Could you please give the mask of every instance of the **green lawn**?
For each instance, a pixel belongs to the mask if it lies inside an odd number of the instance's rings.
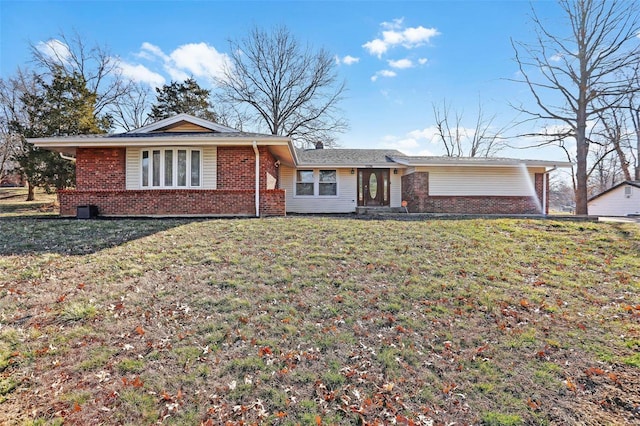
[[[553,424],[640,424],[640,226],[628,224],[506,219],[432,220],[363,220],[355,218],[300,217],[226,220],[79,220],[0,217],[0,424],[278,424],[475,424],[498,425]]]

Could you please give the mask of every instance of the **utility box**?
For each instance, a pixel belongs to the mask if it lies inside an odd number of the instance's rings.
[[[98,215],[98,207],[94,205],[84,205],[82,206],[77,206],[77,219],[95,219]]]

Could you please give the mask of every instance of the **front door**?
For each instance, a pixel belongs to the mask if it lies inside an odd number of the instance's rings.
[[[358,206],[389,206],[389,169],[358,169]]]

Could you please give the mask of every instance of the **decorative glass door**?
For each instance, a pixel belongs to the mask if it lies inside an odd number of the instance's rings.
[[[389,169],[358,169],[358,206],[389,206]]]

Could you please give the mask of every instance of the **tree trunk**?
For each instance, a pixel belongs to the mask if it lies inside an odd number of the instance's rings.
[[[34,191],[34,186],[29,182],[27,182],[28,190],[27,198],[26,201],[33,201],[35,200]]]
[[[620,141],[619,139],[613,143],[615,143],[615,149],[618,156],[624,177],[625,180],[631,180],[631,176],[628,163],[625,154],[622,149],[620,145]]]
[[[588,197],[587,182],[588,178],[587,171],[587,162],[589,150],[589,145],[586,136],[586,94],[584,88],[586,84],[580,86],[580,92],[577,111],[576,125],[576,132],[575,136],[577,148],[576,151],[576,192],[575,196],[576,206],[575,214],[580,215],[588,215],[588,210],[587,201]]]
[[[640,181],[640,129],[636,129],[636,138],[637,144],[636,157],[635,178],[635,180]]]

